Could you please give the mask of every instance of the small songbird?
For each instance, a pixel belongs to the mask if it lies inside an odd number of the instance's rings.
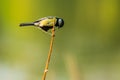
[[[23,26],[34,26],[38,27],[47,32],[48,30],[53,28],[53,26],[55,26],[59,28],[63,27],[64,23],[64,20],[61,18],[60,18],[53,16],[47,16],[49,17],[45,17],[38,20],[34,22],[30,23],[22,23],[20,24],[21,28]]]

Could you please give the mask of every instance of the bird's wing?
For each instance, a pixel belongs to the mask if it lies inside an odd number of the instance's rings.
[[[34,22],[35,23],[39,22],[46,19],[51,19],[55,17],[56,16],[47,16],[49,17],[44,17],[39,19]]]

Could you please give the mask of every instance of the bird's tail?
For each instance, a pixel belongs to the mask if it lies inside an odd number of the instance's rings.
[[[18,26],[34,26],[34,23],[22,23]]]

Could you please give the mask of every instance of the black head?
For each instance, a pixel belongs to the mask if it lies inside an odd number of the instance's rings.
[[[57,20],[55,27],[56,26],[59,28],[63,27],[64,23],[64,20],[60,18],[56,18]]]

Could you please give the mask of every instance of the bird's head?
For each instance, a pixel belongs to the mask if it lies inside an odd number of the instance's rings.
[[[57,20],[55,27],[56,26],[59,28],[63,27],[64,23],[64,20],[60,18],[56,18]]]

